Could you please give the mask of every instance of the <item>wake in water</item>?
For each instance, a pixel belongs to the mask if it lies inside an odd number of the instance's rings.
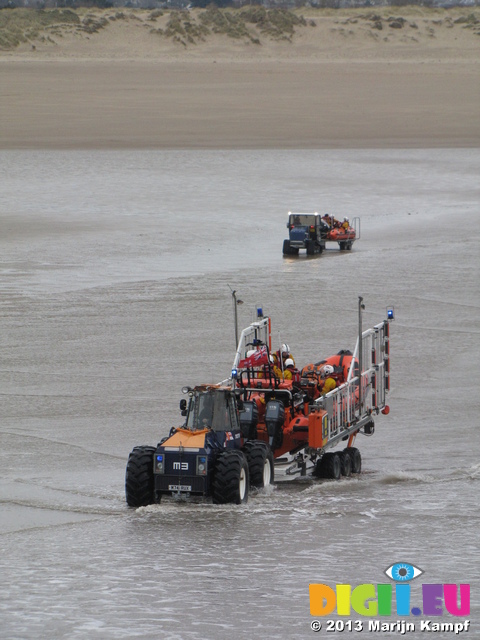
[[[445,474],[439,475],[426,474],[416,471],[398,471],[377,477],[376,481],[382,484],[391,485],[404,483],[413,484],[441,484],[458,482],[466,479],[475,480],[480,479],[480,464],[465,468],[462,467],[451,470],[446,476]]]

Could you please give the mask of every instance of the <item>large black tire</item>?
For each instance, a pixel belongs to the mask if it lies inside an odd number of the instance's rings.
[[[126,501],[128,506],[137,508],[155,503],[154,486],[154,456],[156,449],[150,446],[138,446],[133,449],[129,456],[126,469],[125,484]]]
[[[352,473],[352,461],[350,456],[344,451],[338,453],[341,463],[341,474],[346,477],[350,477]]]
[[[219,455],[215,467],[213,484],[212,489],[214,504],[226,504],[230,503],[239,504],[246,503],[248,499],[249,481],[248,465],[247,460],[243,452],[236,450],[228,450]]]
[[[322,458],[317,463],[315,470],[315,475],[320,478],[325,478],[339,480],[341,475],[341,462],[340,458],[338,454],[333,452],[329,452],[324,454]]]
[[[257,488],[263,488],[274,482],[274,465],[273,454],[269,446],[264,441],[251,441],[246,443],[244,450],[247,460],[249,471],[250,485]]]
[[[339,242],[339,247],[341,251],[346,250],[346,244],[348,243],[341,241],[343,242]]]
[[[348,447],[343,451],[350,456],[351,460],[352,473],[360,473],[362,466],[361,453],[357,448],[353,447]]]
[[[299,249],[294,247],[291,247],[290,242],[290,240],[286,239],[285,238],[283,245],[283,254],[284,256],[293,255],[298,255],[299,251]]]
[[[315,242],[312,240],[307,240],[306,243],[306,254],[310,256],[314,255],[315,253]]]

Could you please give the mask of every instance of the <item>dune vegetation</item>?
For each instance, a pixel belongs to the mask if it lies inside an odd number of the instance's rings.
[[[40,10],[24,8],[0,10],[0,50],[11,51],[24,44],[34,50],[40,45],[53,46],[83,39],[93,40],[99,32],[111,31],[121,22],[128,30],[142,29],[146,35],[187,48],[223,37],[248,44],[261,45],[267,42],[292,43],[301,35],[324,23],[331,34],[341,37],[358,34],[384,41],[395,38],[414,43],[421,36],[433,38],[438,30],[452,29],[476,37],[480,36],[480,9],[453,8],[448,10],[417,7],[376,7],[369,11],[358,9],[346,9],[342,10],[305,8],[301,10],[269,9],[254,4],[237,9],[220,9],[213,5],[205,9],[181,10],[97,9],[93,8]]]

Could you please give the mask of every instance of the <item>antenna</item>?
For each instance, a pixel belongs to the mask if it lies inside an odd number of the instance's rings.
[[[359,296],[358,307],[358,330],[359,334],[358,341],[359,339],[358,346],[359,370],[359,403],[360,415],[362,411],[362,384],[363,362],[363,355],[362,332],[362,312],[365,308],[365,304],[363,304],[363,297]]]
[[[238,321],[237,306],[243,304],[243,300],[237,299],[236,292],[236,291],[231,288],[230,285],[228,285],[232,293],[232,297],[234,312],[234,317],[235,339],[235,348],[237,348],[239,339],[238,336]]]

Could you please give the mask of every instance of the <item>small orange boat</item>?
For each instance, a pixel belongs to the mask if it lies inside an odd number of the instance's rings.
[[[338,243],[341,250],[351,250],[353,243],[357,238],[357,232],[355,227],[351,226],[347,217],[341,222],[337,220],[332,216],[324,215],[322,219],[326,226],[324,229],[324,239],[327,241],[333,241]],[[355,226],[357,223],[355,218]]]
[[[348,350],[340,350],[337,354],[313,364],[306,365],[302,370],[302,377],[310,377],[314,376],[318,378],[321,376],[325,366],[329,365],[333,367],[333,373],[330,374],[330,377],[334,378],[337,384],[340,385],[347,381],[353,358],[352,352]],[[352,373],[352,377],[358,376],[358,360],[355,358],[354,370]]]

